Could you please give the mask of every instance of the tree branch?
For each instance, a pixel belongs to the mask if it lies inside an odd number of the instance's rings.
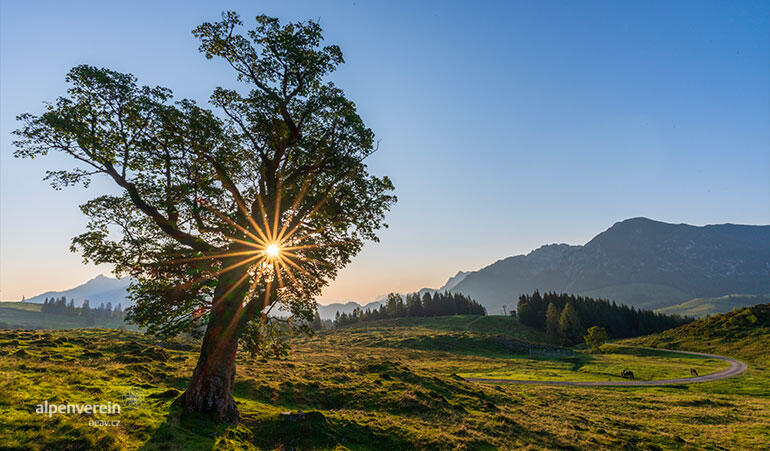
[[[104,162],[108,175],[110,175],[116,183],[127,191],[132,202],[138,208],[155,222],[162,231],[180,243],[202,252],[208,252],[220,250],[215,247],[198,237],[182,231],[174,224],[157,211],[158,210],[149,204],[142,198],[137,189],[135,184],[128,181],[119,174],[110,162]]]

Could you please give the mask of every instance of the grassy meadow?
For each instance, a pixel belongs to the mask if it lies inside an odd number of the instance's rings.
[[[699,318],[720,313],[726,313],[731,311],[736,308],[770,302],[770,294],[762,295],[739,295],[737,294],[718,297],[692,299],[682,303],[662,308],[656,309],[657,312],[667,314],[674,314]]]
[[[504,363],[492,364],[488,370],[480,368],[478,371],[458,373],[461,377],[521,380],[584,381],[619,381],[626,380],[619,376],[622,369],[632,369],[636,380],[652,380],[690,377],[690,368],[695,368],[701,376],[729,368],[729,364],[721,360],[698,356],[667,352],[644,350],[605,344],[600,354],[578,353],[572,357],[545,359],[529,359],[525,357],[517,359],[507,359]]]
[[[118,318],[95,318],[89,319],[77,316],[41,312],[42,304],[27,302],[0,302],[0,328],[9,329],[68,329],[98,327],[106,328],[137,330],[134,326],[128,324]]]
[[[196,350],[188,344],[174,342],[163,347],[136,332],[98,329],[60,331],[0,330],[0,444],[7,449],[544,449],[759,449],[770,441],[770,362],[761,348],[770,344],[770,310],[715,323],[712,318],[654,336],[624,341],[624,345],[663,347],[720,353],[746,361],[750,368],[744,375],[721,381],[660,387],[564,387],[476,383],[463,380],[460,375],[501,371],[545,379],[591,377],[591,373],[611,373],[624,364],[640,376],[668,377],[696,364],[702,374],[719,369],[723,363],[609,345],[602,354],[534,358],[506,352],[505,340],[543,341],[540,334],[506,317],[455,317],[389,320],[294,339],[288,359],[263,361],[244,354],[239,357],[235,393],[242,419],[238,426],[215,426],[200,418],[180,416],[171,403],[184,388],[196,361]],[[35,413],[35,406],[46,400],[50,403],[120,403],[121,415],[44,415]],[[117,426],[89,426],[89,419],[120,420]]]

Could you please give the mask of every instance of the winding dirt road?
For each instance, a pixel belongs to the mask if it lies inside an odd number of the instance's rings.
[[[709,374],[696,377],[691,377],[645,381],[639,380],[613,381],[549,381],[527,380],[498,379],[478,378],[463,378],[468,381],[492,383],[503,383],[537,385],[572,386],[657,386],[714,381],[739,375],[745,371],[747,367],[745,363],[728,357],[710,354],[684,351],[675,351],[666,349],[648,348],[640,348],[658,351],[673,352],[683,354],[696,355],[725,361],[729,363],[730,367],[724,370]]]

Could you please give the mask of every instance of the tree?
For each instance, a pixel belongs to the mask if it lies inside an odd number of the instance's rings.
[[[598,351],[601,345],[607,341],[608,337],[606,330],[603,328],[598,326],[589,327],[588,332],[584,337],[586,344],[594,351]]]
[[[72,185],[88,185],[94,176],[104,176],[120,189],[120,195],[104,194],[80,206],[90,219],[86,232],[72,239],[72,250],[80,251],[86,261],[113,264],[116,274],[134,278],[129,295],[136,305],[128,311],[128,319],[156,335],[167,338],[185,331],[202,334],[201,354],[188,387],[177,401],[187,411],[206,413],[221,422],[237,422],[239,415],[231,394],[235,375],[235,358],[239,343],[250,352],[272,352],[284,335],[311,321],[315,296],[362,247],[366,240],[377,241],[376,231],[384,225],[384,215],[395,201],[391,180],[369,174],[364,159],[375,151],[374,133],[365,126],[354,105],[327,77],[344,59],[337,45],[322,46],[321,27],[313,21],[281,25],[277,19],[258,15],[255,27],[244,35],[239,33],[242,23],[237,13],[225,12],[221,21],[199,25],[193,32],[206,58],[222,58],[249,90],[215,88],[210,100],[217,113],[184,99],[174,102],[169,88],[140,86],[132,75],[84,65],[73,68],[66,77],[71,88],[40,115],[22,114],[15,156],[34,158],[54,151],[69,155],[80,167],[49,171],[46,177],[56,189]],[[288,320],[269,315],[272,307],[280,302],[292,315]]]
[[[571,345],[580,341],[583,333],[583,329],[577,311],[572,302],[568,302],[562,311],[559,320],[559,334],[563,345]]]
[[[519,300],[517,307],[518,316],[521,323],[528,326],[537,328],[537,324],[538,322],[536,317],[537,313],[534,308],[530,300],[528,300],[523,294]]]
[[[553,303],[549,303],[547,308],[546,317],[546,334],[548,339],[551,343],[558,344],[560,340],[559,324],[560,320],[560,310]]]
[[[316,310],[315,312],[311,323],[310,326],[312,330],[317,331],[321,330],[323,327],[323,323],[320,317],[320,313]]]

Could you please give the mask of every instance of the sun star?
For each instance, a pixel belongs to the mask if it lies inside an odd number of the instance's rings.
[[[280,249],[278,245],[274,244],[270,244],[265,248],[265,252],[268,257],[274,258],[278,256],[280,252]]]

